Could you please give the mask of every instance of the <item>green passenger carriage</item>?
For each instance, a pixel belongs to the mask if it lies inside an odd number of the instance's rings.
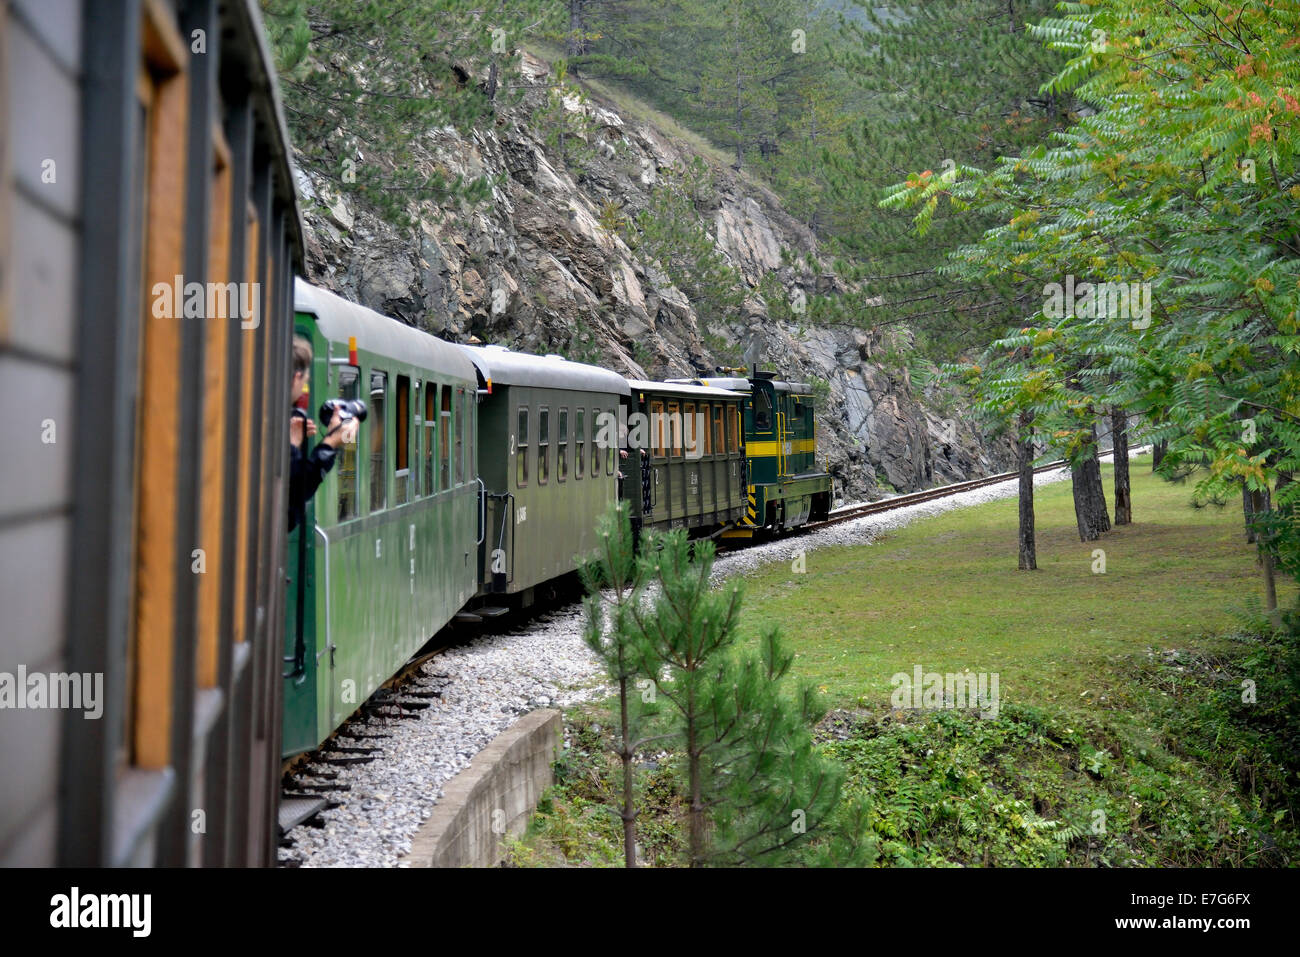
[[[290,534],[284,693],[283,753],[287,756],[316,747],[461,609],[477,589],[476,542],[482,538],[481,498],[476,457],[476,369],[461,349],[298,280],[295,295],[296,331],[310,339],[315,353],[310,377],[312,409],[326,397],[362,398],[370,407],[355,444],[344,448],[307,508],[307,522]]]
[[[577,569],[577,557],[593,549],[595,521],[617,496],[619,470],[618,408],[630,391],[626,380],[614,372],[554,356],[535,357],[498,346],[458,346],[477,369],[482,400],[478,427],[479,473],[485,488],[485,537],[479,549],[479,598],[506,600],[525,607],[533,603],[536,587]]]

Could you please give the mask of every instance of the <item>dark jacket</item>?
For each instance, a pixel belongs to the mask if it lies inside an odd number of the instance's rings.
[[[300,447],[290,446],[289,519],[289,531],[301,524],[305,524],[306,514],[306,504],[316,492],[326,473],[332,468],[337,454],[336,450],[324,444],[316,444],[305,457]]]

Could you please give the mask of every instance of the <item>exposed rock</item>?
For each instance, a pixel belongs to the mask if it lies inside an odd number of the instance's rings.
[[[776,196],[726,168],[717,168],[714,196],[698,213],[720,250],[754,290],[734,316],[704,315],[655,263],[640,258],[616,232],[616,217],[631,218],[645,208],[663,170],[694,158],[662,132],[591,99],[565,98],[564,109],[587,116],[582,163],[571,167],[529,124],[528,96],[523,105],[501,109],[496,124],[464,137],[451,128],[429,130],[413,148],[423,163],[444,176],[498,177],[491,202],[469,211],[458,203],[412,207],[413,230],[399,230],[337,192],[326,173],[308,168],[298,172],[306,219],[309,270],[313,280],[365,305],[450,340],[495,342],[542,353],[559,352],[642,379],[710,374],[722,362],[707,343],[722,341],[776,363],[785,378],[811,382],[825,396],[819,411],[818,451],[837,479],[837,495],[854,500],[879,494],[881,484],[906,491],[1013,467],[1013,448],[972,432],[968,416],[944,414],[930,405],[943,398],[915,394],[907,370],[880,364],[907,333],[797,326],[774,318],[756,287],[767,276],[776,276],[795,309],[811,295],[853,294],[833,275],[808,273],[804,257],[818,248],[813,234],[783,210]],[[524,73],[536,86],[533,103],[545,95],[548,65],[525,54]]]

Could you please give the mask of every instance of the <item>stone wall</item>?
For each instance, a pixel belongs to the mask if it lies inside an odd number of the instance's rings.
[[[542,792],[553,783],[552,765],[562,748],[562,717],[558,710],[536,710],[524,716],[498,736],[446,785],[433,813],[416,834],[407,858],[413,867],[494,867],[503,860],[503,837],[522,834]]]

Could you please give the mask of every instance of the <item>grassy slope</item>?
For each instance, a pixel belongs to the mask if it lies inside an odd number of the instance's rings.
[[[1222,640],[1212,636],[1234,627],[1236,609],[1244,611],[1263,594],[1251,547],[1244,542],[1240,507],[1189,509],[1191,485],[1171,485],[1151,475],[1148,457],[1132,463],[1135,524],[1113,530],[1095,543],[1080,543],[1075,526],[1069,481],[1036,490],[1038,572],[1028,573],[1016,569],[1017,500],[1012,498],[943,515],[888,534],[871,546],[816,550],[806,557],[806,574],[794,574],[788,564],[770,564],[747,578],[744,620],[748,633],[776,624],[798,654],[796,669],[826,692],[836,706],[888,705],[891,676],[920,664],[928,672],[999,672],[1001,699],[1041,705],[1084,695],[1100,697],[1108,691],[1100,663],[1153,646],[1222,651]],[[1105,551],[1106,573],[1093,574],[1094,549]],[[1283,586],[1283,602],[1295,602],[1295,589]],[[1104,467],[1107,489],[1111,489],[1111,469]]]
[[[1077,541],[1069,482],[1037,490],[1039,572],[1015,569],[1015,498],[916,522],[868,546],[812,551],[803,575],[777,563],[747,575],[743,630],[750,635],[779,624],[796,657],[795,673],[823,688],[836,711],[822,727],[822,746],[846,768],[845,795],[868,806],[868,842],[880,865],[923,866],[1204,866],[1288,864],[1300,860],[1298,757],[1300,753],[1300,655],[1283,640],[1258,638],[1259,579],[1252,548],[1243,542],[1239,506],[1192,510],[1189,485],[1172,486],[1151,476],[1148,458],[1133,463],[1136,523],[1086,545]],[[567,720],[575,743],[557,767],[559,779],[513,858],[524,866],[569,863],[618,865],[617,763],[609,757],[612,716],[605,706],[571,710]],[[998,671],[1001,712],[994,721],[967,710],[892,710],[890,676],[918,664],[926,671]],[[654,864],[683,862],[679,771],[661,758],[658,768],[639,777],[640,841]],[[1257,701],[1242,702],[1241,681],[1257,681]],[[1106,574],[1093,574],[1094,548],[1106,550]],[[1284,606],[1295,605],[1296,589],[1289,581],[1280,588]]]

